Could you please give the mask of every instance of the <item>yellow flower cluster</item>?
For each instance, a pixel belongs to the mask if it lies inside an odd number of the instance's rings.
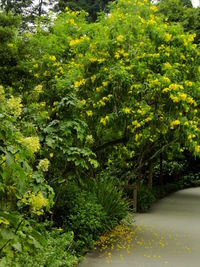
[[[158,10],[157,6],[153,5],[151,5],[150,10],[154,12],[156,12]]]
[[[185,81],[185,85],[189,87],[192,87],[193,85],[194,84],[190,81]]]
[[[76,45],[85,41],[89,41],[91,39],[89,37],[85,36],[81,36],[80,39],[76,38],[76,39],[70,41],[69,46],[70,44],[70,47],[76,46]]]
[[[172,81],[166,76],[164,76],[163,79],[164,82],[169,83]]]
[[[134,127],[132,132],[134,132],[135,129],[136,131],[136,129],[141,127],[141,123],[140,123],[136,120],[132,122],[132,124]]]
[[[39,94],[43,93],[43,86],[42,85],[39,85],[35,86],[35,87],[33,91],[35,94]]]
[[[125,107],[124,109],[123,107],[123,112],[126,114],[130,114],[131,113],[131,109],[127,107]]]
[[[182,90],[185,88],[181,85],[177,84],[173,83],[174,84],[169,84],[171,85],[167,88],[165,88],[161,91],[164,93],[166,93],[172,91]]]
[[[84,99],[80,100],[77,101],[77,106],[78,108],[82,108],[86,103],[86,100]]]
[[[0,101],[4,100],[4,90],[3,86],[0,85]]]
[[[37,167],[39,171],[40,170],[44,172],[47,172],[50,164],[49,160],[45,158],[45,159],[40,160],[40,161]]]
[[[194,104],[192,105],[197,106],[197,104],[195,100],[191,97],[188,97],[188,103],[190,104]]]
[[[179,102],[179,98],[178,97],[173,95],[174,94],[170,94],[170,97],[174,103],[178,103]]]
[[[1,224],[5,225],[9,225],[10,223],[8,220],[2,217],[0,217],[0,226]]]
[[[127,52],[126,53],[124,49],[120,49],[116,51],[114,55],[115,58],[118,59],[121,57],[123,57],[127,58],[129,55]]]
[[[149,26],[156,24],[156,19],[154,15],[152,14],[150,14],[150,18],[151,19],[147,20],[146,25]]]
[[[187,97],[187,94],[179,92],[177,94],[177,96],[176,96],[172,94],[170,94],[170,97],[174,103],[177,103],[181,101],[186,101]]]
[[[170,63],[169,62],[165,62],[167,63],[164,63],[164,69],[168,70],[169,69],[172,67]]]
[[[174,129],[174,126],[176,126],[180,125],[180,121],[179,120],[175,120],[171,122],[170,127],[172,129]]]
[[[196,145],[195,148],[195,153],[200,153],[200,145]]]
[[[90,145],[94,143],[94,140],[92,135],[87,135],[86,138],[86,143]]]
[[[166,34],[165,37],[165,41],[167,42],[171,41],[172,37],[172,35],[170,34]]]
[[[196,36],[195,32],[194,34],[190,34],[188,37],[188,41],[191,42],[193,42]]]
[[[24,196],[21,201],[25,204],[30,206],[31,208],[31,210],[34,214],[41,215],[43,214],[43,208],[45,208],[48,204],[48,199],[47,199],[43,196],[42,192],[35,193],[28,191]]]
[[[106,118],[101,117],[100,121],[101,125],[102,123],[105,127],[106,125],[109,120],[109,116],[104,117]]]
[[[93,115],[93,114],[92,110],[88,110],[87,112],[86,110],[86,113],[88,117],[92,117]]]
[[[135,140],[137,143],[142,136],[142,134],[136,134],[135,136]]]
[[[74,86],[77,88],[85,84],[86,83],[85,79],[81,79],[83,80],[77,81],[74,82]]]
[[[8,99],[7,103],[9,110],[11,114],[17,117],[21,114],[22,110],[21,98],[17,97],[15,97],[11,96],[10,99]]]
[[[105,82],[102,82],[103,87],[104,87],[108,86],[108,82],[104,81]]]
[[[12,43],[8,43],[7,45],[9,48],[13,48],[14,46],[14,44]]]
[[[77,25],[74,20],[73,18],[71,19],[70,20],[70,24],[74,26],[78,26]]]
[[[93,84],[94,83],[96,79],[96,75],[92,75],[94,76],[91,76],[91,80]]]
[[[97,106],[100,107],[105,106],[107,101],[108,102],[109,102],[113,96],[114,95],[110,94],[106,97],[104,97],[99,101],[97,102]]]
[[[52,56],[49,56],[49,59],[52,61],[56,61],[56,57],[54,55],[50,55]]]
[[[118,35],[116,39],[117,39],[118,42],[124,42],[125,39],[123,35]]]
[[[188,139],[191,143],[193,138],[194,139],[196,136],[195,134],[190,134],[189,136],[188,134]]]
[[[38,150],[39,152],[40,146],[39,138],[37,137],[27,137],[22,139],[21,138],[21,143],[30,151],[32,152],[30,153],[36,153]]]
[[[89,59],[91,63],[93,63],[97,61],[97,58],[93,57]]]
[[[178,93],[179,99],[182,99],[180,100],[185,101],[187,98],[187,94],[179,92]]]

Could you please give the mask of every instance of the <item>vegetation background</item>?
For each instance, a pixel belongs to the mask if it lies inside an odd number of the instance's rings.
[[[200,118],[199,114],[200,86],[200,52],[199,48],[200,28],[200,8],[193,8],[190,1],[172,0],[162,0],[155,4],[146,0],[90,1],[58,1],[54,6],[52,1],[6,1],[0,3],[0,190],[0,266],[73,266],[77,264],[84,253],[91,249],[102,234],[119,224],[132,208],[132,191],[123,189],[125,185],[138,184],[138,211],[146,211],[156,199],[181,188],[200,185]],[[47,13],[47,6],[51,6],[51,13]]]

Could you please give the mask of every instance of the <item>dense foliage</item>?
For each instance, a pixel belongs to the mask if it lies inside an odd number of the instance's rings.
[[[55,10],[64,11],[66,7],[67,7],[75,11],[85,10],[88,14],[88,20],[90,21],[94,21],[96,20],[98,16],[98,12],[100,12],[104,11],[104,12],[108,11],[108,3],[112,1],[113,0],[80,0],[76,1],[72,0],[59,0],[57,4],[55,6]]]
[[[122,185],[138,183],[138,208],[143,211],[148,209],[155,199],[177,188],[194,185],[199,172],[198,162],[194,174],[190,169],[200,155],[200,119],[199,115],[200,85],[200,53],[195,33],[189,33],[179,24],[171,19],[170,23],[161,15],[162,3],[158,7],[145,0],[135,1],[120,0],[109,4],[109,14],[101,14],[95,23],[89,23],[87,12],[67,9],[52,19],[40,19],[32,31],[22,31],[19,17],[10,13],[0,13],[0,171],[0,263],[4,266],[71,266],[77,263],[76,253],[81,254],[87,251],[102,234],[116,225],[126,216],[130,205],[122,191]],[[170,185],[175,182],[177,186]]]

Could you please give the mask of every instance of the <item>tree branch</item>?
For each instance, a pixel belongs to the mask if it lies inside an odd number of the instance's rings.
[[[118,144],[127,142],[127,137],[123,137],[115,140],[110,141],[95,148],[93,148],[94,153],[95,152],[105,149],[110,146],[112,146]]]

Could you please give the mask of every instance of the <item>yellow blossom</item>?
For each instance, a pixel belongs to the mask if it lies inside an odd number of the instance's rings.
[[[21,114],[22,110],[21,98],[17,97],[15,97],[11,96],[10,99],[9,98],[7,102],[10,113],[15,116],[19,116]]]
[[[157,6],[153,5],[150,7],[151,11],[156,12],[158,10]]]
[[[118,42],[123,42],[124,40],[124,36],[122,35],[118,35],[116,39],[117,39]]]
[[[88,110],[87,112],[86,110],[86,113],[88,117],[92,117],[93,115],[93,114],[92,110]]]
[[[7,225],[11,224],[10,223],[8,220],[3,217],[0,217],[0,226],[2,224]]]
[[[166,76],[164,76],[163,79],[165,82],[170,83],[170,79]]]
[[[25,204],[30,206],[31,210],[34,214],[41,215],[43,214],[43,208],[47,206],[48,204],[48,199],[43,196],[42,192],[35,193],[28,191],[24,196],[21,201]]]
[[[25,138],[24,138],[20,140],[23,145],[29,150],[33,153],[37,152],[40,148],[40,144],[39,139],[38,137],[27,137]]]
[[[197,137],[194,135],[196,134],[192,134],[188,135],[188,140],[191,142],[193,138]]]
[[[178,96],[179,96],[181,100],[185,101],[187,97],[187,94],[178,92]]]
[[[171,64],[169,62],[165,62],[167,63],[164,63],[164,68],[166,69],[170,69],[171,68]]]
[[[77,25],[74,20],[73,17],[71,20],[70,18],[70,22],[73,26],[77,26]]]
[[[91,76],[91,80],[93,84],[94,83],[96,79],[96,75],[92,75],[94,76]]]
[[[6,45],[10,48],[13,48],[14,46],[14,44],[12,43],[10,43]]]
[[[40,170],[44,172],[47,172],[49,167],[50,162],[49,161],[49,160],[45,158],[45,159],[40,160],[40,161],[37,167],[39,171]]]
[[[0,101],[4,99],[4,94],[5,92],[3,86],[0,85]]]
[[[166,34],[165,37],[165,41],[168,42],[172,39],[172,35],[170,34]]]
[[[106,118],[101,117],[100,121],[101,125],[102,123],[105,127],[106,125],[109,120],[109,116],[104,117]]]
[[[86,143],[90,145],[94,143],[94,140],[92,135],[87,135],[86,138]]]
[[[120,58],[120,55],[117,51],[114,56],[117,60],[118,59]]]
[[[85,82],[85,79],[81,79],[83,80],[77,81],[74,82],[74,86],[77,88],[85,84],[86,80]]]
[[[195,148],[195,153],[200,153],[200,145],[196,145]]]
[[[80,44],[80,39],[74,39],[76,40],[71,40],[69,44],[71,47],[72,47],[78,44],[79,42]]]
[[[93,63],[97,61],[97,60],[98,59],[93,57],[89,59],[91,63]]]
[[[49,59],[52,61],[56,61],[56,57],[53,55],[48,57],[50,58]]]
[[[174,103],[178,103],[179,102],[179,98],[178,97],[171,94],[170,93],[170,97]]]
[[[175,120],[171,122],[170,127],[172,129],[174,129],[174,126],[176,126],[180,125],[180,121],[179,120]]]
[[[102,84],[105,88],[108,84],[108,82],[102,82]]]
[[[131,110],[131,109],[127,107],[123,109],[124,113],[126,114],[130,114]]]
[[[33,91],[35,94],[39,94],[43,93],[43,86],[42,85],[39,85],[35,86],[35,87]]]

